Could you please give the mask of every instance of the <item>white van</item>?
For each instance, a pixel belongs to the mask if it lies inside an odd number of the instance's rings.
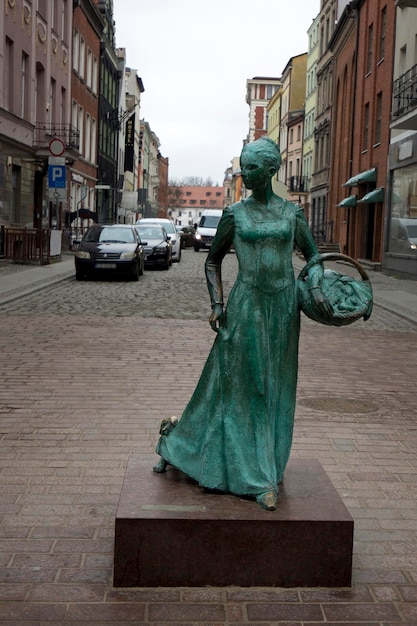
[[[213,239],[216,233],[223,211],[218,209],[203,210],[195,235],[194,246],[194,251],[198,252],[201,249],[208,249],[211,247]]]
[[[402,218],[392,217],[391,220],[390,229],[389,252],[392,252],[409,255],[417,255],[417,218]]]

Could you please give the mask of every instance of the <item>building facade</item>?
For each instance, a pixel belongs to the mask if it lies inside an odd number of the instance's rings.
[[[333,60],[332,53],[328,46],[337,22],[337,0],[322,0],[320,13],[318,18],[319,22],[319,45],[317,65],[317,101],[315,119],[314,136],[315,140],[311,192],[310,220],[313,231],[319,233],[320,237],[326,240],[332,239],[334,225],[328,214],[328,188],[330,160],[331,131],[333,96]]]
[[[302,174],[302,150],[306,80],[307,52],[303,54],[290,58],[282,74],[282,87],[280,91],[280,119],[279,142],[282,160],[282,164],[278,174],[278,180],[286,185],[288,198],[292,201],[302,204],[305,196]]]
[[[417,0],[396,0],[396,31],[393,82],[393,95],[387,183],[385,197],[386,225],[382,266],[386,271],[398,273],[407,276],[417,277],[417,96]]]
[[[315,238],[319,241],[324,236],[314,229],[310,208],[311,206],[311,186],[312,174],[314,170],[314,140],[315,114],[317,103],[317,68],[319,45],[319,15],[313,21],[307,32],[308,40],[308,46],[306,78],[304,118],[303,157],[303,163],[302,172],[304,179],[304,187],[306,191],[304,202],[304,210],[307,218],[313,230]]]
[[[348,4],[341,18],[331,46],[334,50],[337,81],[335,128],[332,153],[338,158],[332,159],[331,178],[333,182],[332,192],[329,199],[330,209],[334,214],[342,208],[346,215],[344,219],[337,220],[338,228],[335,233],[344,250],[351,256],[380,267],[382,258],[384,228],[385,194],[389,140],[389,126],[391,117],[395,22],[395,4],[384,0],[358,0]],[[345,53],[341,52],[342,46],[335,45],[337,41],[345,41]],[[346,190],[344,197],[336,199],[341,188]],[[340,183],[339,191],[334,186]]]
[[[140,111],[141,95],[144,91],[143,83],[136,70],[126,66],[126,54],[125,49],[118,49],[119,69],[122,74],[122,83],[120,109],[121,113],[120,118],[118,165],[118,179],[121,183],[121,197],[118,206],[118,223],[134,223],[137,218],[138,209],[139,163],[140,121]]]
[[[33,4],[24,0],[8,0],[3,3],[3,14],[0,20],[0,146],[0,226],[9,227],[48,228],[61,229],[63,213],[67,208],[67,198],[58,190],[54,196],[49,192],[48,179],[49,157],[57,157],[61,159],[54,172],[60,171],[66,177],[66,166],[78,156],[79,134],[71,124],[71,56],[72,4],[62,0],[38,0],[36,11]]]
[[[69,179],[68,183],[69,193],[68,209],[66,215],[66,225],[71,228],[71,234],[75,234],[83,226],[87,225],[97,218],[95,203],[95,187],[97,183],[97,145],[99,121],[99,80],[100,46],[103,25],[103,21],[96,4],[91,0],[78,0],[74,2],[73,17],[72,46],[71,103],[71,115],[72,125],[76,128],[80,135],[78,156],[71,164],[68,169]]]
[[[101,44],[99,83],[99,127],[97,156],[98,174],[96,189],[96,206],[98,221],[104,223],[113,223],[117,221],[118,191],[121,187],[118,178],[118,162],[120,115],[119,104],[120,100],[121,76],[119,70],[119,63],[115,46],[115,26],[113,16],[113,5],[112,0],[95,0],[101,13],[104,24],[103,34]]]
[[[193,226],[199,222],[203,210],[220,209],[224,209],[224,187],[216,186],[179,186],[179,192],[177,206],[169,208],[169,212],[176,225],[181,226]]]
[[[247,80],[246,89],[246,101],[249,106],[249,131],[247,137],[247,142],[251,142],[261,137],[267,133],[268,124],[267,115],[267,104],[281,85],[281,81],[279,78],[263,77],[255,77]]]

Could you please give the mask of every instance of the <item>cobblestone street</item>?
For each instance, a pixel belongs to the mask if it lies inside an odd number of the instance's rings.
[[[186,249],[181,263],[166,271],[145,271],[139,282],[100,280],[78,282],[73,278],[0,307],[1,332],[0,443],[0,623],[24,626],[50,624],[176,624],[243,624],[301,626],[324,624],[334,626],[417,624],[417,432],[415,420],[416,325],[377,305],[369,322],[342,328],[330,328],[302,319],[299,386],[293,456],[319,459],[355,521],[353,587],[341,589],[221,588],[159,588],[115,589],[112,585],[114,519],[129,455],[152,460],[161,416],[180,415],[193,390],[214,337],[207,321],[210,307],[203,273],[205,254]],[[228,291],[236,271],[236,256],[228,254],[222,275]],[[407,282],[407,289],[417,294],[417,283]]]
[[[75,314],[111,317],[152,317],[168,319],[196,320],[207,321],[210,309],[204,274],[204,262],[207,253],[203,251],[196,254],[192,249],[185,249],[183,253],[183,261],[179,264],[173,264],[168,272],[157,269],[147,269],[144,276],[135,284],[122,278],[118,279],[93,280],[78,282],[74,279],[40,291],[30,297],[30,312],[38,314],[71,315]],[[417,325],[404,320],[399,321],[399,317],[389,311],[375,306],[372,317],[366,324],[366,330],[385,329],[398,330],[402,332],[417,332]],[[237,273],[237,260],[232,252],[224,260],[222,273],[226,294],[230,289]],[[27,315],[29,308],[27,298],[4,305],[0,305],[0,312]],[[413,294],[417,295],[417,281],[395,280],[402,289],[406,288]],[[372,282],[379,282],[382,276],[372,271]],[[357,276],[356,270],[344,266],[342,270]],[[303,316],[303,325],[317,325]],[[19,266],[11,265],[7,271],[12,272],[19,271]]]

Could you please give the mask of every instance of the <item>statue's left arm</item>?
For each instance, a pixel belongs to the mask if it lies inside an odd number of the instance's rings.
[[[233,207],[226,207],[218,226],[212,245],[205,263],[205,271],[208,290],[210,295],[212,311],[209,321],[213,330],[217,332],[223,321],[223,309],[224,305],[222,280],[221,273],[221,266],[223,258],[230,248],[233,242],[234,228]]]

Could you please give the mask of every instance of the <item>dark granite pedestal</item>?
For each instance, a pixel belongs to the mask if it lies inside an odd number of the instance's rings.
[[[128,464],[116,518],[114,568],[114,583],[115,587],[186,586],[315,586],[338,587],[351,585],[353,520],[319,462],[312,459],[290,459],[280,490],[277,511],[264,511],[253,500],[209,492],[201,488],[193,481],[171,467],[163,474],[152,473],[152,464],[132,457]]]

